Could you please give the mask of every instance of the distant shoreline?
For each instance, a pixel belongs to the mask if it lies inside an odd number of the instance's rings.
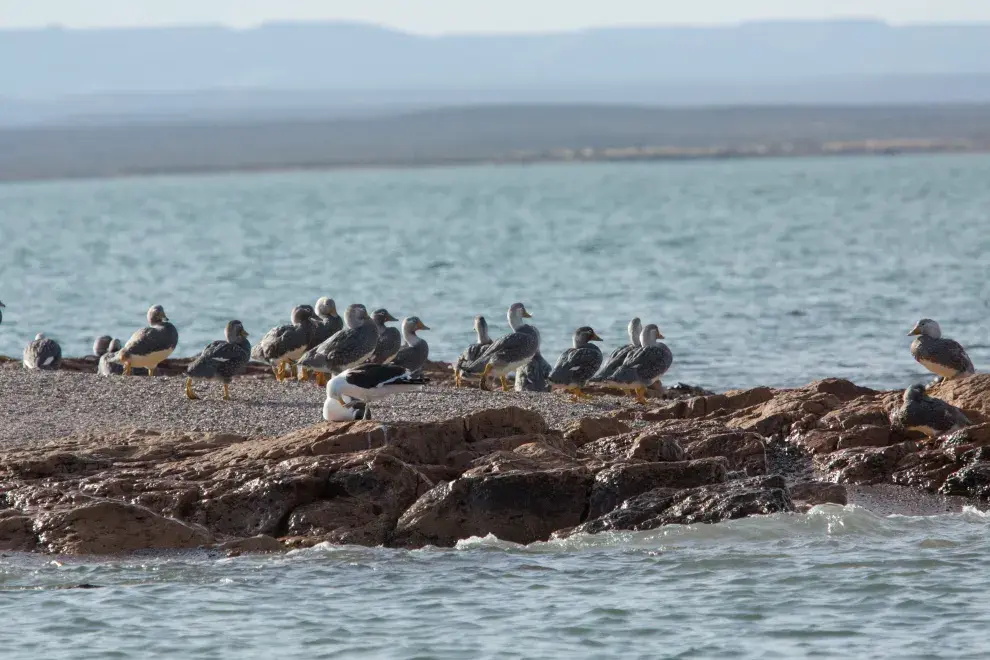
[[[40,181],[165,175],[353,169],[382,169],[597,162],[664,162],[766,158],[990,152],[990,104],[986,105],[941,106],[664,108],[660,107],[571,105],[449,107],[384,116],[285,121],[72,125],[0,130],[0,181]]]
[[[452,167],[518,166],[529,165],[619,163],[645,163],[817,158],[828,157],[886,157],[920,155],[975,154],[990,154],[990,144],[970,144],[921,140],[869,140],[865,141],[829,143],[818,149],[793,150],[777,146],[742,148],[699,147],[695,148],[660,146],[636,147],[617,147],[598,149],[565,149],[500,156],[469,158],[435,158],[409,161],[361,160],[338,162],[290,162],[278,164],[238,164],[197,167],[193,166],[125,169],[112,172],[58,173],[20,176],[0,174],[0,185],[8,184],[127,179],[151,177],[309,172],[434,169]]]

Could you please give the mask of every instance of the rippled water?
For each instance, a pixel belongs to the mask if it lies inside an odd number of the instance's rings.
[[[781,515],[711,526],[669,527],[653,532],[584,537],[521,548],[489,538],[464,541],[457,549],[410,551],[320,547],[279,557],[148,559],[96,564],[13,558],[0,559],[0,645],[5,659],[200,658],[265,659],[274,657],[423,658],[697,657],[772,658],[820,657],[853,658],[983,658],[990,654],[990,579],[984,567],[990,544],[985,516],[973,511],[935,517],[879,517],[861,508],[818,506],[807,515]],[[101,587],[87,590],[64,588],[80,584]]]
[[[68,354],[83,354],[97,333],[127,337],[153,302],[163,303],[181,331],[180,354],[190,354],[217,336],[227,318],[240,317],[255,336],[285,319],[291,306],[325,294],[424,318],[435,357],[451,359],[470,338],[471,317],[480,312],[499,322],[506,304],[523,299],[534,314],[550,357],[565,346],[572,328],[589,323],[617,343],[631,314],[659,322],[676,357],[668,379],[721,389],[761,384],[794,385],[822,376],[847,376],[863,384],[897,387],[925,376],[909,355],[906,333],[920,316],[932,316],[968,347],[978,369],[990,361],[987,256],[990,251],[990,157],[792,160],[679,164],[551,166],[186,177],[0,186],[0,298],[8,305],[0,330],[0,354],[16,355],[38,330],[59,338]],[[202,555],[56,564],[42,557],[0,556],[0,659],[361,657],[377,658],[572,657],[899,657],[987,657],[990,608],[987,519],[976,511],[929,517],[882,517],[858,508],[818,507],[810,513],[517,547],[492,539],[466,541],[453,551],[318,548],[281,557],[216,558]]]
[[[179,354],[192,354],[220,334],[226,319],[240,317],[256,338],[273,325],[285,322],[292,305],[332,294],[342,306],[353,301],[390,308],[396,316],[418,314],[433,329],[428,335],[434,357],[450,359],[470,340],[472,315],[483,313],[504,328],[504,308],[516,299],[528,303],[551,358],[567,345],[573,328],[590,323],[612,344],[624,340],[624,325],[632,314],[659,323],[676,358],[668,378],[721,389],[762,384],[794,386],[822,376],[844,376],[875,386],[903,386],[926,374],[908,355],[906,333],[921,316],[931,316],[968,347],[979,369],[990,362],[987,256],[990,252],[990,156],[948,156],[912,158],[807,159],[661,164],[510,167],[182,177],[0,186],[0,299],[8,305],[0,330],[0,354],[16,355],[39,330],[59,338],[68,354],[84,354],[97,334],[130,335],[151,303],[163,303],[180,330]]]

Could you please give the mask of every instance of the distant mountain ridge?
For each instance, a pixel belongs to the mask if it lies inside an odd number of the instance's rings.
[[[110,93],[169,93],[227,89],[346,90],[350,92],[393,90],[507,90],[733,83],[765,85],[832,77],[963,76],[990,74],[990,25],[942,25],[892,26],[879,21],[849,21],[748,23],[732,27],[659,27],[607,28],[559,34],[417,36],[373,25],[350,23],[274,23],[242,31],[218,26],[85,30],[46,29],[0,30],[0,93],[13,100]]]

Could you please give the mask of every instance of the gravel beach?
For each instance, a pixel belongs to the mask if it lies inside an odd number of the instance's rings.
[[[17,368],[0,369],[0,443],[6,448],[80,435],[135,429],[226,432],[235,434],[276,436],[322,421],[323,389],[312,383],[287,382],[281,384],[270,378],[240,378],[232,384],[230,402],[223,401],[220,383],[196,383],[201,400],[192,402],[183,395],[184,379],[180,377],[101,377],[94,374],[62,371],[51,373],[30,372]],[[601,415],[633,403],[628,398],[597,396],[587,402],[575,403],[565,394],[487,392],[476,389],[457,389],[444,384],[427,387],[424,391],[391,397],[373,405],[373,418],[384,421],[431,421],[447,419],[483,409],[516,406],[540,412],[551,426],[558,429],[578,418]]]

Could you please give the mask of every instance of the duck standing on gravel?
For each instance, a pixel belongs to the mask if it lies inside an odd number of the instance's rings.
[[[567,350],[562,353],[548,378],[553,389],[563,389],[571,393],[576,400],[587,396],[581,389],[587,382],[600,368],[603,361],[603,356],[600,348],[590,342],[603,341],[591,327],[585,326],[577,329],[574,334],[572,348]]]
[[[413,316],[402,320],[402,333],[405,343],[392,359],[390,363],[401,367],[414,374],[420,373],[429,358],[429,347],[427,342],[417,335],[417,331],[430,330],[418,317]]]
[[[342,330],[323,343],[306,351],[299,360],[300,366],[317,372],[317,383],[326,384],[327,374],[335,375],[365,362],[374,354],[379,336],[378,327],[368,315],[366,307],[360,304],[354,304],[349,306],[345,312],[345,320],[348,327]]]
[[[549,392],[551,388],[549,377],[552,371],[552,367],[543,357],[539,349],[536,354],[525,364],[516,370],[514,384],[514,390],[518,392]]]
[[[642,324],[640,318],[636,317],[629,322],[627,329],[630,343],[619,347],[614,350],[598,371],[594,374],[590,380],[592,382],[606,382],[613,376],[615,372],[623,363],[626,357],[633,351],[641,347]]]
[[[344,321],[337,313],[335,301],[328,297],[321,297],[316,303],[311,320],[314,326],[313,334],[306,349],[317,345],[325,341],[344,328]],[[309,374],[305,368],[299,368],[298,379],[304,381],[308,379]]]
[[[381,365],[375,364],[365,364],[343,371],[330,380],[326,388],[327,399],[334,401],[336,405],[331,404],[331,412],[338,406],[345,409],[357,409],[362,403],[366,404],[390,395],[423,389],[431,381],[427,378],[414,375],[402,367],[392,364]],[[325,403],[323,415],[327,415],[327,407]]]
[[[474,327],[477,337],[477,342],[468,346],[465,350],[458,358],[454,365],[455,387],[461,387],[466,379],[462,371],[464,366],[478,359],[488,346],[492,345],[492,341],[489,335],[488,325],[485,317],[480,315],[475,317],[474,322]]]
[[[54,340],[47,338],[40,332],[25,348],[23,354],[23,365],[26,369],[52,371],[60,369],[62,361],[62,351],[60,345]]]
[[[97,373],[102,376],[121,375],[124,373],[124,366],[116,359],[121,347],[120,339],[112,338],[105,352],[100,356],[98,364]]]
[[[290,317],[292,324],[275,327],[268,331],[250,352],[251,359],[267,363],[271,366],[277,381],[281,382],[287,378],[287,365],[299,359],[309,346],[315,331],[315,326],[311,321],[314,311],[307,305],[294,307]]]
[[[171,324],[161,305],[153,305],[147,313],[148,326],[134,333],[128,341],[119,352],[117,358],[124,368],[124,375],[131,375],[133,367],[146,368],[149,376],[153,377],[156,367],[171,355],[178,343],[178,332],[175,326]]]
[[[946,380],[951,380],[975,374],[974,365],[963,347],[957,342],[951,339],[942,337],[940,326],[937,322],[931,319],[921,319],[908,335],[918,337],[912,342],[911,352],[915,360],[931,372]]]
[[[647,404],[645,393],[648,387],[659,380],[669,369],[673,361],[672,353],[666,345],[657,340],[664,338],[656,324],[650,324],[643,328],[641,340],[642,346],[629,354],[616,372],[607,382],[622,389],[631,390],[640,404]]]
[[[239,375],[245,371],[251,355],[251,346],[248,340],[248,334],[240,320],[230,320],[225,327],[225,340],[211,342],[203,351],[188,367],[185,388],[186,396],[191,400],[199,399],[192,387],[192,379],[197,378],[210,380],[220,378],[223,382],[223,400],[230,401],[229,385],[235,375]]]
[[[923,385],[917,384],[905,390],[902,406],[891,414],[891,421],[894,426],[907,430],[923,432],[927,437],[933,437],[963,427],[971,425],[970,421],[961,410],[941,400],[927,396]]]
[[[528,362],[539,351],[540,342],[538,330],[522,320],[532,317],[523,304],[516,302],[508,309],[507,316],[512,332],[502,337],[487,348],[478,359],[465,366],[462,371],[467,374],[481,373],[481,387],[485,389],[488,376],[491,375],[500,379],[503,391],[510,391],[506,376]]]
[[[386,325],[386,323],[399,321],[390,314],[387,309],[378,309],[372,313],[372,319],[379,331],[379,336],[374,354],[369,361],[378,364],[384,364],[393,358],[400,350],[402,343],[402,335],[398,329]]]

